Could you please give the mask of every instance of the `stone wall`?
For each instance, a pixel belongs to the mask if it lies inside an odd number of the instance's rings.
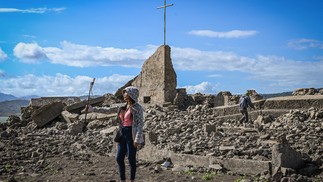
[[[132,84],[140,89],[139,101],[143,103],[160,104],[167,102],[172,102],[176,95],[177,77],[171,61],[170,52],[170,47],[166,45],[167,46],[160,46],[154,54],[150,58],[146,60],[142,67],[142,70],[139,76],[134,80]]]
[[[141,73],[132,80],[130,80],[127,84],[117,91],[115,95],[118,97],[122,97],[122,89],[129,85],[135,86],[140,89],[139,96],[139,102],[144,103],[155,104],[159,104],[161,105],[168,102],[173,103],[175,97],[177,92],[176,88],[177,86],[177,78],[176,73],[173,67],[170,54],[172,49],[167,45],[163,45],[158,48],[154,54],[145,61],[142,67]]]
[[[307,109],[312,107],[317,108],[323,108],[323,95],[305,95],[301,96],[294,96],[278,97],[266,99],[265,103],[264,104],[264,109]]]
[[[323,88],[319,89],[311,88],[298,88],[300,89],[295,89],[293,93],[294,96],[307,95],[323,95]]]
[[[178,106],[180,108],[184,108],[186,109],[189,104],[187,95],[186,90],[185,88],[181,88],[176,90],[176,94],[174,99],[173,104]]]
[[[214,103],[215,107],[219,106],[223,106],[225,102],[225,100],[226,100],[224,95],[223,92],[219,92],[216,96]]]

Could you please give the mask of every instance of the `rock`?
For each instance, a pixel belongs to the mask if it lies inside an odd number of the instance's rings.
[[[34,112],[33,112],[32,116],[31,116],[34,122],[36,123],[37,127],[42,127],[60,115],[64,105],[62,102],[53,102],[38,109]]]
[[[210,167],[209,168],[220,171],[224,169],[223,168],[220,164],[212,164],[208,166]]]
[[[64,130],[68,129],[68,127],[67,123],[62,122],[58,122],[55,124],[55,128],[59,130]]]
[[[81,122],[74,122],[76,123],[72,123],[68,124],[68,133],[72,135],[76,135],[83,132],[84,124]]]
[[[14,128],[21,126],[22,126],[21,123],[22,125],[20,118],[20,117],[14,115],[10,115],[7,120],[7,123],[9,127]]]
[[[213,125],[204,124],[203,127],[204,132],[208,133],[215,132],[216,131],[216,127],[217,126]]]
[[[286,139],[286,136],[284,135],[279,138],[279,143],[274,145],[272,151],[272,162],[274,167],[282,167],[296,169],[296,170],[302,168],[302,167],[304,164],[304,162],[300,153],[296,151],[292,148],[290,146]]]
[[[105,126],[104,121],[96,120],[92,120],[94,121],[90,121],[87,126],[87,128],[94,130],[92,129],[96,130],[95,129],[103,128]]]
[[[66,122],[69,123],[70,123],[74,122],[78,120],[79,114],[73,113],[71,113],[69,112],[65,110],[61,112],[61,114]]]

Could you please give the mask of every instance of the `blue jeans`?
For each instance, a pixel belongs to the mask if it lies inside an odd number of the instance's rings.
[[[134,180],[135,179],[136,169],[136,149],[134,146],[133,140],[132,137],[132,127],[122,127],[122,135],[120,143],[118,145],[118,150],[116,160],[118,164],[119,168],[119,175],[121,180],[125,180],[126,179],[125,174],[125,165],[124,160],[126,155],[128,154],[128,159],[130,166],[130,180]]]

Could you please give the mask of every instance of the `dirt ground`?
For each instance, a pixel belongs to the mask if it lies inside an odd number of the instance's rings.
[[[42,161],[44,166],[38,169],[37,173],[29,173],[27,168],[25,172],[21,172],[12,177],[8,176],[1,176],[0,181],[10,181],[47,182],[108,182],[119,181],[118,171],[116,162],[114,156],[98,156],[94,157],[79,159],[72,159],[65,157],[52,158]],[[233,176],[222,174],[194,172],[189,170],[173,171],[172,168],[167,169],[156,163],[149,163],[141,161],[138,161],[137,173],[135,181],[142,182],[157,182],[161,181],[168,182],[183,182],[222,181],[226,182],[235,181],[238,179],[243,179],[239,176]],[[127,177],[129,176],[129,168],[127,159],[125,160]]]

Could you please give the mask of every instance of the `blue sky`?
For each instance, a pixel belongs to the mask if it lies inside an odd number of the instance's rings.
[[[86,95],[92,78],[97,78],[93,90],[94,94],[113,93],[140,72],[143,63],[163,42],[163,9],[156,9],[165,2],[161,0],[97,0],[93,1],[85,0],[72,1],[60,0],[0,0],[0,92],[17,96],[33,95],[46,96],[73,96]],[[198,92],[215,94],[221,91],[229,91],[234,94],[244,93],[248,89],[254,89],[259,93],[275,93],[295,90],[296,88],[323,87],[323,1],[319,0],[174,0],[167,0],[167,4],[175,4],[167,9],[167,43],[171,48],[171,55],[174,67],[177,73],[177,88],[187,88],[188,93]]]

